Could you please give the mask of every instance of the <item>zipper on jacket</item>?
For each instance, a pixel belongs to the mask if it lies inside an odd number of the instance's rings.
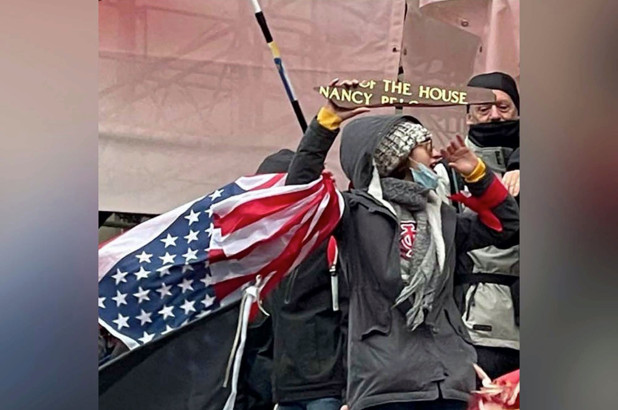
[[[298,267],[292,272],[289,283],[287,287],[284,299],[284,302],[286,305],[290,303],[293,287],[295,280],[298,275],[299,271]]]
[[[474,303],[474,298],[477,291],[479,287],[479,284],[476,284],[470,296],[467,307],[466,308],[466,316],[465,320],[468,321],[469,319],[471,308]]]

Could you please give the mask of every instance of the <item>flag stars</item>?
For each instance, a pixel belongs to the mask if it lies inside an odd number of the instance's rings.
[[[218,198],[222,196],[223,190],[224,189],[217,189],[210,195],[208,196],[212,199],[210,200],[213,201]]]
[[[214,230],[214,225],[211,223],[207,229],[204,231],[209,235],[207,236],[211,237]]]
[[[105,309],[104,301],[106,300],[106,297],[99,297],[98,300],[98,307],[101,308]]]
[[[196,312],[196,310],[194,307],[195,301],[191,301],[187,300],[185,302],[181,307],[184,311],[184,314],[187,315],[192,311],[192,312]]]
[[[150,254],[148,254],[144,251],[142,251],[142,253],[135,256],[139,259],[139,263],[145,263],[143,262],[151,263],[151,262],[150,258],[154,255]]]
[[[184,217],[184,218],[188,220],[189,221],[188,223],[190,227],[194,222],[198,222],[199,218],[199,213],[195,212],[191,209],[190,212],[190,214]]]
[[[173,294],[170,292],[171,286],[169,286],[164,283],[162,283],[160,288],[156,290],[161,294],[161,299],[162,299],[167,295],[171,296]]]
[[[205,307],[206,308],[210,307],[214,302],[216,298],[209,295],[206,295],[205,299],[201,302]]]
[[[148,289],[144,290],[140,285],[138,292],[133,294],[137,299],[138,297],[138,303],[142,303],[143,299],[144,300],[150,301],[150,299],[148,296],[148,295],[150,291]]]
[[[206,276],[202,279],[200,279],[200,282],[204,283],[204,286],[207,287],[211,285],[212,283],[212,278],[208,276]]]
[[[189,264],[185,264],[182,268],[182,272],[183,274],[187,272],[188,271],[194,271],[194,270],[193,266]]]
[[[159,240],[165,244],[165,248],[167,248],[169,246],[176,246],[176,245],[175,241],[179,238],[176,236],[177,237],[172,237],[171,234],[168,233],[166,238]]]
[[[126,298],[127,294],[122,294],[118,289],[116,292],[116,296],[112,298],[115,302],[116,300],[116,306],[118,307],[121,305],[127,305]]]
[[[115,279],[115,284],[117,285],[122,282],[127,282],[126,278],[125,278],[128,274],[128,272],[123,272],[119,269],[117,269],[117,273],[111,277]]]
[[[136,277],[136,280],[139,280],[147,278],[150,273],[150,271],[145,270],[143,266],[140,266],[140,267],[139,271],[133,273]]]
[[[140,315],[136,316],[136,319],[140,320],[140,325],[142,326],[146,323],[152,323],[152,321],[151,317],[152,313],[147,312],[142,309],[141,310]]]
[[[113,322],[117,325],[117,329],[120,330],[124,327],[125,327],[129,328],[128,321],[129,317],[127,315],[126,317],[119,313],[117,319],[113,320]]]
[[[211,219],[214,211],[211,209],[213,208],[209,208],[203,212],[208,215]]]
[[[150,334],[145,331],[143,333],[143,337],[139,338],[138,340],[139,340],[143,343],[141,344],[145,344],[153,340],[155,334]]]
[[[166,263],[170,264],[174,264],[174,257],[175,259],[176,255],[169,254],[167,251],[163,257],[159,256],[159,260],[160,258],[162,260],[162,264],[166,264]]]
[[[173,311],[173,306],[168,306],[164,305],[164,306],[158,313],[162,315],[164,320],[168,318],[169,317],[175,317],[175,316],[172,311]]]
[[[169,333],[173,331],[175,329],[168,325],[166,325],[166,329],[162,332],[162,335],[164,335]]]
[[[193,250],[189,247],[186,253],[182,255],[185,259],[185,264],[188,264],[190,260],[194,260],[193,259],[197,260],[197,254],[198,250]]]
[[[196,231],[190,230],[189,234],[183,237],[187,240],[188,245],[189,244],[194,240],[197,241],[198,239],[198,235],[199,231]]]
[[[179,284],[178,285],[182,290],[182,294],[189,290],[194,290],[192,286],[193,281],[190,279],[186,278]]]
[[[166,275],[170,275],[170,269],[174,266],[170,265],[165,265],[167,266],[163,266],[157,269],[157,272],[159,272],[161,278],[162,277]]]

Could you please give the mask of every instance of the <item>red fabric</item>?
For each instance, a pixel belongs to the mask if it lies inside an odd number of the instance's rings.
[[[257,273],[263,277],[274,271],[275,273],[271,279],[266,282],[260,293],[260,297],[262,298],[269,294],[272,290],[293,267],[296,259],[304,246],[304,242],[311,227],[311,223],[308,219],[296,233],[286,248],[284,252]],[[331,194],[328,204],[313,229],[319,229],[317,239],[307,254],[313,252],[332,232],[339,222],[340,218],[338,202],[338,197],[334,195],[335,189],[334,181],[329,178],[325,178],[324,182],[327,189]],[[251,310],[250,321],[257,316],[258,306],[254,303]]]
[[[279,210],[286,208],[303,199],[301,192],[290,195],[282,195],[278,197],[265,198],[249,202],[246,204],[255,204],[255,207],[246,207],[243,205],[238,207],[225,217],[218,217],[216,214],[214,220],[214,226],[221,229],[223,234],[227,234],[240,226],[243,227],[247,226],[248,222],[255,223],[262,220],[268,216],[267,209],[259,202],[264,200],[270,203]],[[211,264],[230,258],[240,259],[246,256],[259,246],[273,239],[278,237],[300,223],[309,209],[321,201],[322,197],[317,197],[308,202],[272,236],[255,242],[249,247],[242,251],[231,255],[226,255],[221,249],[211,249],[209,252],[209,260]],[[227,227],[228,231],[226,232],[224,227]]]
[[[334,237],[330,236],[328,245],[327,254],[327,258],[329,267],[333,267],[336,263],[337,253],[337,243]]]
[[[477,213],[482,223],[488,227],[498,232],[501,232],[503,228],[501,223],[492,210],[494,208],[505,200],[508,196],[508,192],[505,186],[494,176],[492,181],[489,186],[482,195],[477,197],[473,196],[466,196],[462,191],[449,197],[452,200],[460,202]]]
[[[264,189],[272,187],[278,183],[282,178],[287,177],[287,173],[282,173],[277,175],[276,177],[271,179],[265,183],[253,189],[256,190]]]
[[[491,388],[482,387],[481,391],[474,392],[468,408],[468,410],[479,410],[481,401],[484,405],[484,407],[492,410],[496,409],[513,410],[520,408],[520,402],[519,391],[516,392],[520,381],[520,371],[517,370],[500,377],[494,380]],[[514,394],[516,394],[516,398],[512,404],[507,404]],[[492,388],[498,388],[495,390]]]
[[[224,280],[214,285],[217,298],[221,299],[258,276],[267,280],[261,284],[260,297],[264,297],[279,283],[281,279],[299,263],[301,255],[307,255],[312,252],[331,235],[340,218],[340,205],[334,182],[330,174],[325,173],[321,182],[300,191],[251,200],[228,208],[214,209],[213,225],[222,232],[221,244],[211,247],[208,257],[211,267],[216,264],[237,261],[249,256],[254,257],[260,254],[260,248],[266,247],[274,241],[279,241],[295,227],[293,234],[287,236],[285,245],[277,248],[277,252],[259,258],[262,262],[251,262],[263,267],[243,276]],[[263,238],[258,240],[245,237],[246,246],[238,247],[232,252],[226,252],[225,248],[234,241],[233,233],[240,228],[247,228],[269,233]],[[294,207],[294,213],[287,213],[285,223],[276,227],[269,225],[269,218],[276,217],[290,207]],[[258,311],[257,303],[251,307],[250,319],[254,318]],[[320,193],[311,199],[307,197],[315,193]]]
[[[520,381],[520,371],[519,369],[504,375],[498,378],[493,382],[501,385],[516,384]]]
[[[312,189],[257,199],[242,204],[237,207],[229,214],[224,217],[221,217],[215,214],[213,220],[214,225],[221,229],[222,235],[226,235],[231,232],[241,229],[250,225],[261,219],[276,213],[288,207],[292,204],[298,202],[321,189],[321,185],[317,184],[311,188]],[[322,199],[318,196],[312,202],[305,205],[306,209]]]

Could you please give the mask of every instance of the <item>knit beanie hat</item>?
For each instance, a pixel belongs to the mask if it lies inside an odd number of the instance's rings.
[[[520,110],[520,99],[515,80],[510,75],[500,72],[493,72],[491,73],[480,74],[472,77],[468,83],[468,86],[484,88],[488,89],[501,90],[510,96],[518,111]]]
[[[418,144],[431,138],[431,133],[420,124],[409,121],[401,121],[393,126],[389,132],[381,139],[373,154],[374,161],[380,177],[386,177],[396,170],[410,153]]]

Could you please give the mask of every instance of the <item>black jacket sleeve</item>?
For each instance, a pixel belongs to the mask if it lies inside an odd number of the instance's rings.
[[[458,214],[457,218],[456,239],[457,252],[459,253],[481,248],[502,243],[508,239],[519,230],[519,211],[518,206],[514,198],[509,194],[504,200],[492,209],[493,214],[498,218],[502,225],[502,231],[499,232],[488,227],[482,223],[476,213],[468,212]],[[479,197],[487,191],[493,181],[496,177],[493,172],[487,169],[486,174],[482,179],[474,183],[467,183],[468,189],[473,196]]]
[[[307,129],[301,141],[288,170],[288,176],[286,180],[286,185],[305,184],[313,181],[319,178],[324,168],[324,164],[327,154],[340,130],[329,130],[318,123],[317,118],[314,118]]]
[[[520,168],[520,148],[517,148],[510,156],[507,163],[507,167],[506,170],[508,171],[515,170],[519,170]]]

